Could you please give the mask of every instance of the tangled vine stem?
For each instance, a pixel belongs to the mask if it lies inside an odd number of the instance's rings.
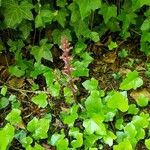
[[[71,62],[73,59],[73,57],[69,55],[70,51],[73,47],[71,47],[69,42],[67,38],[66,37],[62,37],[61,39],[61,43],[60,48],[61,48],[63,52],[62,56],[60,56],[60,60],[61,58],[64,62],[65,63],[64,68],[62,71],[63,74],[66,75],[66,76],[68,80],[68,85],[71,89],[75,100],[76,101],[77,88],[75,84],[74,85],[74,80],[72,76],[72,72],[74,69],[72,66]]]

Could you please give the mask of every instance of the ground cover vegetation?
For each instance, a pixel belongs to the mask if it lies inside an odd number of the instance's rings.
[[[150,109],[149,105],[150,97],[150,62],[149,58],[150,52],[150,0],[0,0],[0,150],[104,150],[145,150],[150,149]]]

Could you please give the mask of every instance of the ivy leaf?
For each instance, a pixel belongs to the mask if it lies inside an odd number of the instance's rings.
[[[120,85],[120,89],[123,90],[137,89],[139,87],[143,85],[143,80],[138,76],[138,72],[136,70],[132,72],[129,72],[126,77],[122,82]]]
[[[150,28],[150,23],[149,25],[150,19],[150,18],[147,18],[147,20],[146,18],[141,26],[141,30],[144,31],[148,31]]]
[[[33,18],[31,10],[33,7],[33,5],[27,1],[21,1],[19,5],[18,2],[19,1],[10,0],[6,0],[8,1],[2,1],[2,6],[5,7],[4,15],[5,19],[5,22],[8,28],[15,28],[17,24],[20,24],[24,19],[29,20],[33,20]]]
[[[71,9],[71,22],[74,23],[80,19],[81,19],[81,18],[78,5],[74,2],[73,2],[69,5],[68,9],[69,8],[70,11]]]
[[[49,71],[51,69],[45,66],[40,63],[35,63],[34,65],[34,69],[31,73],[30,76],[35,79],[38,75],[43,74]]]
[[[11,74],[12,75],[17,76],[15,77],[20,77],[24,75],[25,73],[25,71],[23,69],[22,71],[20,67],[16,65],[17,66],[9,66],[9,71]]]
[[[141,0],[143,1],[139,0],[132,0],[132,10],[134,11],[140,8],[145,5],[146,5],[150,6],[150,1],[148,0]]]
[[[109,145],[110,146],[114,145],[113,144],[113,140],[117,139],[116,138],[116,137],[113,132],[109,131],[108,131],[106,136],[103,137],[105,138],[103,138],[105,143]]]
[[[11,123],[12,125],[16,125],[20,123],[21,123],[22,120],[20,115],[21,113],[22,112],[18,109],[14,108],[15,109],[12,109],[10,113],[9,113],[5,119]]]
[[[36,16],[35,21],[35,27],[37,28],[41,27],[45,27],[47,23],[48,24],[51,24],[52,20],[54,16],[52,11],[48,9],[42,9],[38,15]]]
[[[29,136],[23,138],[19,140],[22,140],[20,141],[23,147],[25,148],[30,145],[33,141],[33,139]]]
[[[32,98],[32,102],[33,102],[37,105],[42,108],[45,108],[47,106],[48,102],[47,101],[47,97],[48,97],[46,93],[41,93],[33,97]]]
[[[62,150],[63,147],[63,150],[68,150],[68,147],[69,143],[67,137],[66,139],[64,133],[58,134],[56,133],[52,135],[50,143],[52,143],[50,144],[57,147],[57,150]]]
[[[133,117],[132,121],[135,126],[135,127],[140,129],[141,128],[147,128],[149,124],[149,114],[140,113],[142,114],[138,115],[137,115]],[[142,121],[142,125],[141,123]]]
[[[32,28],[32,24],[26,21],[24,21],[19,25],[19,29],[22,33],[22,37],[23,39],[27,39],[30,34],[30,33],[33,29]]]
[[[91,32],[88,27],[88,24],[84,21],[78,21],[72,24],[72,25],[74,28],[74,30],[78,38],[81,38],[82,36],[87,38],[91,38]]]
[[[109,108],[118,109],[123,112],[126,112],[127,111],[129,106],[128,105],[128,100],[126,96],[123,95],[125,94],[115,91],[113,92],[106,97],[107,103],[107,105]]]
[[[7,86],[5,85],[3,86],[2,87],[2,88],[0,92],[1,95],[5,96],[7,92]]]
[[[91,91],[91,92],[90,96],[86,99],[85,104],[86,109],[89,116],[96,121],[101,122],[104,120],[103,104],[102,104],[99,91]]]
[[[95,32],[91,32],[91,37],[90,37],[94,42],[98,42],[100,40],[99,35],[99,33]]]
[[[132,11],[130,11],[130,8],[128,11],[124,10],[122,12],[118,17],[119,20],[122,21],[123,25],[122,26],[122,33],[121,33],[124,38],[125,38],[130,35],[127,34],[128,29],[131,24],[135,24],[136,22],[135,18],[138,16]]]
[[[75,46],[75,49],[74,50],[77,55],[79,55],[86,49],[87,45],[84,43],[80,41],[78,41]]]
[[[99,0],[85,0],[79,1],[81,0],[76,0],[77,5],[78,4],[81,16],[82,20],[86,17],[90,15],[91,11],[93,10],[93,11],[101,7],[101,1]]]
[[[11,143],[14,137],[15,131],[14,127],[8,123],[8,124],[5,125],[5,127],[0,129],[0,138],[1,136],[2,140],[0,140],[0,149],[3,150],[9,149],[8,148],[9,144]]]
[[[35,144],[33,148],[31,145],[30,145],[26,147],[26,150],[45,150],[45,148],[35,142]]]
[[[132,114],[135,115],[139,112],[139,108],[137,108],[135,104],[131,104],[130,106],[129,104],[128,114]]]
[[[75,69],[73,71],[73,76],[76,77],[80,77],[84,76],[88,77],[89,75],[89,69],[88,69],[86,65],[85,67],[85,63],[81,61],[75,61],[73,65]]]
[[[129,123],[125,126],[124,131],[126,135],[130,138],[135,138],[135,137],[137,133],[137,131],[133,123],[131,123],[133,122]]]
[[[99,135],[106,135],[106,129],[103,123],[97,123],[92,119],[86,119],[88,120],[84,120],[83,125],[85,128],[86,133],[90,135],[95,133]]]
[[[82,146],[83,144],[83,134],[79,132],[79,129],[77,128],[71,128],[69,132],[69,135],[74,137],[75,139],[76,140],[72,140],[71,143],[72,147],[74,148],[78,148]]]
[[[41,59],[43,58],[50,61],[53,61],[52,56],[50,49],[52,48],[52,44],[47,43],[47,39],[42,39],[40,42],[40,46],[33,46],[31,50],[31,53],[35,58],[37,62],[37,63],[41,63]]]
[[[8,106],[9,104],[9,99],[5,97],[1,97],[3,98],[0,98],[0,110]]]
[[[27,126],[27,130],[32,133],[32,137],[37,140],[40,139],[44,139],[48,137],[47,133],[49,129],[50,119],[48,118],[43,118],[38,120],[35,116],[30,122],[28,122]]]
[[[105,24],[107,24],[110,18],[114,17],[114,19],[117,15],[117,7],[114,5],[110,6],[106,4],[103,4],[101,8],[101,10],[104,20]]]
[[[68,3],[67,2],[66,0],[57,0],[57,6],[62,7],[66,7],[64,6]]]
[[[113,49],[118,47],[117,43],[112,41],[111,41],[109,45],[108,46],[109,50],[113,50]]]
[[[125,140],[121,142],[117,145],[115,145],[113,146],[113,150],[133,150],[132,146],[129,140],[127,139],[125,139]]]
[[[63,28],[65,27],[66,18],[68,15],[68,14],[65,8],[61,8],[63,9],[58,10],[54,13],[54,17]]]
[[[100,135],[91,134],[89,135],[85,134],[84,137],[84,144],[85,148],[93,147],[94,143],[100,138]],[[94,150],[94,149],[93,148],[93,150]],[[97,149],[96,148],[96,150],[97,150]]]
[[[66,37],[70,42],[72,40],[71,33],[72,32],[68,29],[66,29],[62,31],[58,29],[55,29],[52,33],[53,40],[54,44],[56,44],[60,45],[61,37]]]
[[[98,85],[98,81],[96,79],[92,78],[91,78],[91,80],[87,80],[84,82],[82,84],[86,90],[92,91],[97,89]]]
[[[68,126],[73,126],[73,125],[75,121],[78,117],[78,112],[77,114],[78,109],[78,105],[73,105],[67,112],[63,112],[62,110],[61,115],[63,119],[63,121],[64,123],[70,125]]]
[[[146,148],[150,150],[150,139],[146,139],[145,142]]]

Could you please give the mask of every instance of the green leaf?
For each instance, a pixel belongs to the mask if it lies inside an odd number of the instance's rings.
[[[75,121],[78,117],[78,112],[77,114],[78,109],[78,105],[74,105],[69,109],[68,110],[68,111],[63,112],[62,110],[61,114],[64,124],[66,124],[70,127],[73,126]]]
[[[53,12],[51,10],[47,9],[43,9],[39,11],[41,12],[36,16],[35,21],[35,27],[37,28],[41,27],[45,27],[47,23],[48,24],[51,24],[52,20],[54,16]]]
[[[18,2],[14,0],[8,0],[6,1],[2,1],[2,5],[5,9],[4,12],[5,22],[8,28],[14,28],[24,20],[24,19],[29,20],[33,20],[33,18],[31,10],[33,7],[33,5],[27,1],[21,1],[19,5]]]
[[[78,5],[74,2],[73,2],[69,5],[68,9],[69,8],[70,11],[71,9],[71,22],[74,23],[80,19],[81,19],[80,13]]]
[[[131,104],[130,106],[129,104],[128,114],[131,114],[136,115],[139,111],[139,110],[136,106],[135,104]]]
[[[25,71],[20,68],[20,67],[16,65],[17,66],[9,66],[9,70],[10,74],[16,76],[16,77],[20,77],[24,75],[25,73]]]
[[[146,148],[150,150],[150,139],[146,139],[145,142]]]
[[[104,3],[101,8],[101,12],[103,16],[105,24],[107,24],[110,18],[114,17],[114,19],[117,15],[117,7],[114,5],[110,6]]]
[[[1,97],[3,98],[0,98],[0,110],[8,106],[9,104],[9,99],[5,97]]]
[[[62,30],[62,31],[58,29],[55,29],[52,33],[53,40],[54,44],[56,44],[60,45],[61,38],[64,37],[66,37],[70,42],[72,40],[71,33],[72,32],[68,29]]]
[[[113,146],[113,150],[133,150],[132,146],[129,140],[127,139],[125,139],[125,140],[121,142],[117,145],[115,145]]]
[[[32,26],[32,24],[26,21],[22,22],[19,26],[19,29],[22,33],[22,37],[23,39],[27,39],[30,34],[31,31],[33,31]]]
[[[43,92],[40,93],[37,95],[33,97],[32,98],[32,102],[33,102],[37,105],[42,108],[45,108],[47,106],[48,102],[47,101],[47,97],[48,97],[46,93],[41,93]]]
[[[123,90],[137,89],[139,87],[143,85],[143,80],[138,76],[138,72],[136,70],[132,72],[129,72],[126,77],[122,82],[120,85],[120,89]]]
[[[78,41],[75,46],[75,49],[74,50],[77,55],[79,55],[85,50],[87,46],[84,42]]]
[[[11,143],[14,137],[15,130],[13,126],[8,123],[8,124],[5,125],[5,127],[0,129],[0,138],[1,136],[2,140],[0,140],[0,150],[4,150],[8,149],[9,144]]]
[[[135,127],[133,123],[129,123],[125,126],[124,131],[128,137],[133,138],[135,138],[137,133],[136,127]]]
[[[40,46],[33,46],[31,50],[31,53],[35,58],[37,62],[37,63],[41,63],[41,59],[43,58],[50,61],[53,61],[52,56],[50,49],[51,49],[53,45],[49,43],[47,43],[47,39],[42,39],[40,42]]]
[[[62,7],[64,7],[67,3],[67,1],[65,0],[57,0],[57,6]]]
[[[75,138],[75,139],[71,141],[71,146],[74,148],[78,148],[82,146],[83,144],[83,134],[79,132],[79,129],[77,128],[71,128],[69,132],[69,135]]]
[[[82,20],[86,17],[90,15],[92,10],[94,11],[95,10],[101,7],[101,1],[99,0],[85,0],[79,1],[81,0],[76,0],[77,5],[78,4],[81,16]]]
[[[91,80],[87,80],[82,83],[82,84],[86,90],[92,91],[97,89],[98,85],[98,82],[95,78],[91,78]]]
[[[9,50],[14,53],[18,52],[16,51],[21,51],[21,50],[25,45],[22,39],[17,40],[13,41],[10,39],[9,39],[7,43],[9,45],[10,49]]]
[[[115,127],[116,129],[121,130],[124,128],[123,124],[123,120],[124,119],[120,118],[116,120]]]
[[[89,69],[88,69],[86,65],[85,67],[85,63],[81,61],[75,61],[73,65],[74,66],[73,75],[75,77],[80,77],[84,76],[88,77],[89,75]]]
[[[133,117],[132,121],[135,126],[137,129],[140,128],[147,128],[149,124],[149,114],[147,114],[141,113],[139,116],[137,115]],[[142,125],[141,123],[142,121]]]
[[[40,145],[36,143],[35,144],[33,148],[30,144],[27,148],[26,146],[26,150],[45,150],[45,148]]]
[[[85,128],[86,133],[90,135],[95,133],[99,135],[106,135],[106,129],[103,123],[101,123],[97,124],[93,119],[87,119],[83,121],[83,125]]]
[[[79,22],[79,20],[71,25],[74,27],[74,32],[75,30],[76,35],[79,39],[83,37],[82,36],[86,38],[91,38],[91,32],[88,26],[88,22],[87,24],[86,21],[82,21],[80,20]]]
[[[120,52],[119,50],[118,56],[121,58],[126,58],[128,55],[128,51],[124,49],[123,48]]]
[[[89,116],[96,121],[101,122],[105,119],[104,118],[103,105],[101,100],[99,91],[91,91],[91,92],[90,96],[86,99],[85,104],[86,109]]]
[[[58,10],[54,13],[54,17],[63,28],[65,27],[66,18],[68,15],[67,10],[64,8],[60,8],[62,9]]]
[[[125,38],[131,35],[130,34],[129,32],[128,34],[128,29],[131,24],[135,24],[136,22],[136,20],[135,20],[137,16],[134,12],[129,9],[127,10],[128,9],[122,11],[122,12],[118,17],[119,20],[122,21],[123,25],[122,26],[121,35]]]
[[[113,92],[106,97],[107,102],[107,106],[114,109],[118,109],[123,112],[126,112],[127,111],[129,106],[128,105],[128,100],[126,94],[125,92],[125,94],[123,93],[117,92],[119,91],[115,91]]]
[[[21,116],[21,111],[19,109],[13,108],[10,113],[9,113],[5,119],[11,123],[13,125],[17,125],[17,124],[21,123],[22,120],[20,114]]]
[[[32,145],[33,140],[30,136],[26,136],[28,137],[23,137],[25,138],[21,139],[21,143],[24,148],[28,147],[31,143]]]
[[[94,42],[98,42],[100,40],[99,33],[95,32],[91,32],[91,38]]]
[[[117,43],[112,41],[111,41],[109,45],[108,46],[109,50],[113,50],[113,49],[118,47]]]
[[[149,21],[150,23],[150,18],[147,18],[147,20],[146,18],[141,26],[141,30],[144,31],[148,31],[150,28]]]
[[[141,94],[136,101],[139,106],[144,107],[148,105],[149,100],[145,95]]]
[[[66,139],[64,133],[58,134],[56,133],[52,135],[50,143],[51,141],[51,145],[58,147],[57,148],[57,150],[68,150],[68,145],[69,143],[67,137]]]
[[[35,63],[34,65],[34,69],[31,73],[30,76],[35,79],[37,76],[45,73],[50,71],[50,68],[45,66],[40,63]]]
[[[113,140],[117,139],[116,138],[116,134],[115,136],[114,133],[110,131],[108,131],[106,137],[105,135],[103,139],[106,145],[107,144],[110,146],[114,145],[113,144]]]
[[[48,118],[43,118],[38,120],[35,116],[27,125],[27,130],[32,133],[32,136],[33,138],[38,140],[39,139],[44,139],[48,137],[47,133],[49,129],[50,121],[50,119]]]
[[[92,146],[96,144],[93,144],[99,139],[100,139],[101,136],[100,135],[90,134],[91,135],[84,134],[84,144],[85,148],[94,147]]]
[[[80,55],[80,56],[82,59],[82,61],[75,61],[73,64],[74,69],[73,74],[74,77],[87,76],[88,78],[89,74],[89,71],[88,66],[93,60],[93,59],[90,55],[90,54],[86,52]]]
[[[140,8],[145,5],[146,5],[150,6],[150,1],[148,0],[132,0],[132,10],[134,11]]]
[[[4,85],[1,90],[1,95],[5,96],[7,92],[7,86]]]

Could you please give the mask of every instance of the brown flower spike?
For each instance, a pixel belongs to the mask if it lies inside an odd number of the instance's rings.
[[[72,77],[72,72],[74,69],[71,64],[71,62],[73,59],[73,57],[69,55],[70,50],[74,47],[71,47],[69,42],[67,38],[66,37],[62,37],[61,39],[61,43],[60,48],[61,48],[63,52],[62,56],[60,56],[60,60],[61,58],[64,62],[65,63],[64,68],[62,72],[63,74],[67,76],[68,80],[69,87],[71,88],[74,98],[76,97],[77,88],[76,87],[74,83],[74,81]]]

